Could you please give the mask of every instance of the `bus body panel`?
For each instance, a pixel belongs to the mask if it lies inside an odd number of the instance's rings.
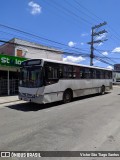
[[[19,87],[19,91],[24,94],[21,95],[23,96],[19,96],[19,99],[36,103],[40,103],[40,104],[44,103],[49,103],[53,102],[60,101],[63,99],[63,92],[64,94],[65,90],[70,89],[73,91],[73,97],[83,96],[93,94],[100,93],[102,85],[103,86],[105,86],[105,90],[108,91],[111,89],[110,83],[111,85],[112,81],[112,80],[93,80],[59,80],[59,82],[54,84],[43,87],[37,88],[29,88]],[[28,95],[32,95],[30,96]],[[33,95],[33,98],[32,96]]]
[[[66,90],[69,89],[73,92],[73,97],[75,97],[87,95],[91,94],[100,93],[101,91],[102,86],[105,86],[105,91],[109,91],[112,87],[112,77],[109,75],[107,79],[104,75],[104,79],[102,79],[103,74],[106,75],[107,71],[109,73],[108,74],[112,73],[112,71],[105,69],[97,67],[84,66],[80,65],[54,61],[48,60],[40,60],[42,61],[36,60],[29,60],[28,62],[27,60],[23,66],[24,72],[25,79],[21,80],[23,84],[24,87],[19,86],[19,99],[36,103],[49,103],[63,100],[63,95]],[[87,78],[80,76],[84,73],[86,74],[89,69],[88,76]],[[41,84],[42,82],[44,84],[40,85],[38,83],[34,83],[39,79],[40,79]],[[97,71],[100,71],[102,74],[98,75]],[[65,72],[64,73],[62,78],[61,75],[62,77],[61,71]],[[31,82],[34,86],[31,86],[29,82]],[[72,72],[71,74],[71,66],[73,67]],[[77,68],[78,70],[80,66],[79,75]],[[92,76],[93,76],[91,79],[90,74],[93,74]],[[29,74],[30,78],[28,77],[27,77],[27,74]],[[51,76],[53,76],[53,78],[51,81]],[[27,85],[30,87],[25,87],[25,85]],[[68,72],[66,69],[68,66]],[[76,71],[73,71],[75,67]],[[96,74],[94,78],[94,74],[94,73]],[[29,78],[29,81],[26,79],[28,78]],[[37,65],[34,64],[37,62]],[[39,66],[40,64],[40,68],[39,70]],[[60,76],[56,76],[60,74]],[[32,66],[29,65],[33,64],[32,65]]]

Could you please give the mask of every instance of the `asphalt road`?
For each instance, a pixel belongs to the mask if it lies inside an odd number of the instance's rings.
[[[4,104],[0,106],[0,150],[3,151],[120,151],[120,86],[115,86],[113,90],[106,94],[101,96],[99,95],[89,96],[77,99],[72,102],[68,104],[64,104],[58,103],[43,105],[37,105],[24,102],[20,102]],[[96,160],[99,158],[88,158],[92,160]],[[53,158],[56,159],[65,159],[63,158]],[[79,159],[77,158],[67,158],[70,159]],[[84,160],[89,159],[87,158],[83,158]],[[115,158],[110,158],[112,160]]]

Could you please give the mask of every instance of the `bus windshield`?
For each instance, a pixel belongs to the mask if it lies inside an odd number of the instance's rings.
[[[39,87],[43,85],[42,67],[31,67],[33,68],[29,67],[23,67],[25,68],[21,68],[20,74],[21,72],[20,77],[20,86],[23,87],[27,87],[34,88]]]

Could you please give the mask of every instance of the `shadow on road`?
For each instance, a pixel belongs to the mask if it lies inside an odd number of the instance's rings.
[[[94,97],[103,96],[108,94],[112,92],[107,92],[103,95],[99,94],[100,93],[96,94],[93,94],[79,97],[73,99],[73,101],[77,101],[90,98]]]
[[[9,104],[8,106],[5,106],[11,109],[15,109],[15,110],[27,112],[32,111],[36,111],[45,109],[55,107],[59,105],[60,105],[64,104],[61,102],[57,102],[45,104],[38,104],[27,102],[29,103],[25,103],[12,105]],[[73,99],[73,102],[81,100],[90,98],[100,96],[100,95],[101,94],[93,94],[95,95],[90,95],[79,97]],[[111,92],[106,92],[108,93],[104,93],[107,94]],[[105,96],[103,95],[101,95],[101,96]]]
[[[58,102],[46,104],[37,104],[28,102],[26,103],[18,104],[6,106],[7,107],[11,109],[13,109],[26,112],[32,111],[36,111],[45,109],[57,106],[62,104],[62,102]]]

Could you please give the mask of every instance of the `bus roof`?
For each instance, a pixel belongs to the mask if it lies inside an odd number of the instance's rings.
[[[32,59],[26,60],[23,62],[27,61],[31,61],[34,60],[32,61],[37,60],[43,60],[45,62],[50,62],[57,63],[70,65],[79,66],[91,68],[93,68],[105,70],[112,71],[112,69],[104,68],[95,66],[91,66],[80,64],[73,63],[61,61],[49,59],[42,58],[40,59]]]
[[[78,66],[86,67],[91,68],[101,69],[105,70],[112,71],[112,69],[104,68],[95,66],[91,66],[79,64],[67,62],[54,60],[50,59],[46,59],[42,58],[43,61],[48,62],[58,63],[71,65]]]

